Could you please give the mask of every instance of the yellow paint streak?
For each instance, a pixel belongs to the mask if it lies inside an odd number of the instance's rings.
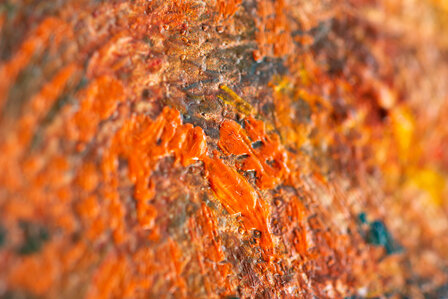
[[[400,159],[403,161],[407,161],[410,156],[415,149],[413,145],[413,137],[415,129],[415,121],[413,116],[410,110],[403,106],[399,106],[391,111],[391,115],[392,127],[394,137],[397,144],[400,155]]]
[[[443,203],[443,193],[446,186],[446,181],[444,177],[439,173],[433,169],[427,168],[417,170],[412,174],[411,183],[428,194],[429,203],[436,206],[441,206]]]
[[[225,103],[230,105],[234,107],[240,112],[246,115],[250,115],[255,113],[254,109],[248,102],[244,100],[239,96],[231,89],[227,86],[223,84],[222,83],[219,88],[226,93],[227,96],[218,95],[218,99],[219,98]]]

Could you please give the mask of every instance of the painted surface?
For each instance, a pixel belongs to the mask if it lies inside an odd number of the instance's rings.
[[[448,212],[448,133],[447,46],[448,15],[443,1],[297,1],[293,0],[177,1],[30,1],[8,0],[0,5],[0,269],[0,298],[367,298],[379,296],[422,298],[438,298],[447,295]]]

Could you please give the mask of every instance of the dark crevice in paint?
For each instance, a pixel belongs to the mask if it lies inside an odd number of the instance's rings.
[[[6,244],[6,240],[7,234],[6,230],[0,223],[0,248],[4,245]]]
[[[24,291],[25,290],[7,290],[2,294],[0,294],[0,299],[38,299],[42,298],[35,295],[33,295]]]
[[[256,141],[251,144],[253,149],[257,149],[263,146],[263,142],[261,141]]]
[[[50,235],[48,230],[44,227],[37,224],[24,221],[20,221],[19,225],[23,232],[24,236],[24,241],[18,249],[17,247],[17,253],[21,255],[28,255],[36,253],[40,251],[45,243],[50,239]]]

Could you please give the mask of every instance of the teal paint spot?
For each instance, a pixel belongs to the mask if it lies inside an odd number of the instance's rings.
[[[21,255],[28,255],[39,252],[43,246],[50,238],[49,232],[45,227],[41,226],[28,222],[20,222],[20,226],[23,231],[25,236],[24,241],[21,245],[17,250],[17,253]]]
[[[383,222],[376,220],[371,223],[370,226],[369,231],[367,235],[367,242],[374,245],[379,246],[383,246],[385,249],[387,254],[397,253],[402,251],[402,247],[394,241],[390,233]]]

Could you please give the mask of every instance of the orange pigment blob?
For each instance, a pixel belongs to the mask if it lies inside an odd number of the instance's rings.
[[[228,166],[216,156],[212,158],[207,157],[204,161],[205,167],[207,171],[207,177],[211,187],[217,198],[230,214],[241,214],[246,230],[254,229],[261,232],[261,245],[269,252],[273,247],[273,243],[270,230],[270,224],[269,207],[263,200],[260,195],[244,177],[235,170]]]
[[[82,143],[88,142],[96,133],[99,123],[111,116],[116,109],[117,105],[125,100],[125,95],[124,88],[121,81],[108,76],[101,76],[92,82],[83,93],[80,107],[70,123],[75,125],[68,127],[68,135],[71,139],[76,140]]]
[[[240,6],[241,6],[242,0],[218,0],[217,3],[217,9],[219,13],[220,16],[225,19],[233,16]]]
[[[157,162],[162,158],[168,156],[173,155],[175,159],[175,163],[180,163],[184,166],[190,165],[204,156],[207,150],[205,135],[202,129],[189,124],[183,125],[178,111],[167,107],[163,111],[161,115],[154,121],[145,115],[133,115],[130,120],[126,121],[122,127],[117,133],[114,138],[111,146],[103,161],[103,171],[116,175],[117,171],[118,160],[120,157],[126,159],[129,165],[129,178],[135,185],[134,196],[137,202],[137,214],[140,224],[144,228],[152,228],[157,214],[156,210],[148,201],[152,199],[154,195],[154,187],[151,181],[151,174]]]
[[[229,120],[225,120],[221,126],[220,131],[220,139],[218,145],[226,154],[245,157],[240,169],[247,171],[255,171],[257,179],[257,186],[263,189],[268,189],[272,188],[282,180],[290,172],[287,163],[287,155],[280,142],[278,135],[272,134],[268,136],[265,131],[264,124],[262,121],[258,121],[251,117],[245,121],[246,127],[245,131],[237,122]],[[254,146],[254,143],[258,143],[258,146]]]

